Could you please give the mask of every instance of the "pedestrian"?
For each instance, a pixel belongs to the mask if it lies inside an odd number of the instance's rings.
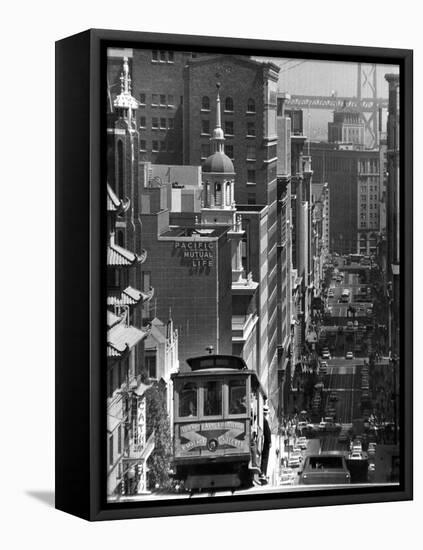
[[[270,427],[268,421],[268,415],[269,409],[267,405],[264,405],[263,410],[263,444],[261,458],[261,475],[260,477],[263,482],[267,483],[267,471],[269,455],[271,444],[271,434]]]

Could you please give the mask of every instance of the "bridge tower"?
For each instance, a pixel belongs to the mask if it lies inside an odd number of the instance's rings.
[[[379,112],[377,98],[377,75],[376,64],[363,64],[359,63],[357,66],[357,90],[356,94],[358,105],[361,105],[363,99],[373,99],[373,103],[371,111],[366,113],[362,110],[360,110],[362,119],[365,124],[366,145],[375,148],[378,146],[378,114]]]

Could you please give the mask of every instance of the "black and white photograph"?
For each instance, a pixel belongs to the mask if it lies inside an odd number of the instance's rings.
[[[104,132],[107,197],[107,266],[107,378],[102,401],[107,419],[103,437],[107,476],[104,482],[108,504],[246,496],[276,493],[280,495],[340,489],[353,492],[401,485],[403,428],[401,382],[403,378],[401,308],[401,130],[400,117],[401,77],[399,65],[366,62],[234,54],[223,50],[146,49],[136,45],[107,47],[103,110],[106,121]]]

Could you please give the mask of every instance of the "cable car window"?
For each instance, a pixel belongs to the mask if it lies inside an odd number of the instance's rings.
[[[246,380],[230,380],[228,385],[229,391],[229,414],[242,414],[246,413],[247,394],[246,391]]]
[[[179,416],[184,417],[197,416],[197,388],[196,384],[192,383],[185,383],[180,392],[179,393]]]
[[[204,390],[204,415],[207,416],[222,415],[222,386],[220,382],[216,381],[210,381],[205,383]]]

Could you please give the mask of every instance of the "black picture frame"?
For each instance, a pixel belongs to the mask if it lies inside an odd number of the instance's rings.
[[[413,420],[412,386],[413,382],[412,365],[413,296],[412,285],[413,252],[412,234],[413,54],[411,50],[179,35],[91,29],[56,42],[56,386],[56,508],[90,521],[240,511],[408,500],[413,499],[412,446]],[[105,456],[103,400],[104,391],[103,357],[106,347],[104,277],[101,266],[105,265],[104,237],[105,233],[105,186],[101,185],[105,172],[104,154],[105,116],[102,109],[105,99],[105,49],[109,46],[148,48],[152,46],[201,51],[231,52],[235,54],[395,64],[400,66],[401,110],[401,285],[402,369],[400,373],[401,461],[401,480],[398,488],[388,487],[360,488],[356,490],[311,490],[306,493],[268,493],[258,496],[215,497],[203,500],[165,501],[107,504],[105,496]]]

